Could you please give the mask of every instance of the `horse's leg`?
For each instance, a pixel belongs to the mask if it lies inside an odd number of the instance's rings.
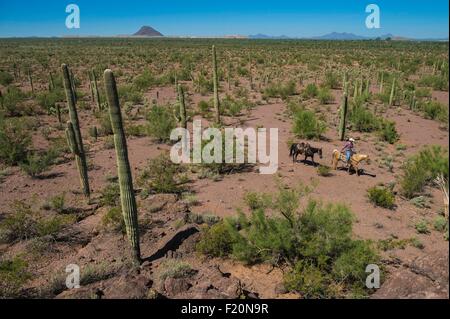
[[[314,154],[311,156],[313,165],[314,167],[316,164],[314,161]]]

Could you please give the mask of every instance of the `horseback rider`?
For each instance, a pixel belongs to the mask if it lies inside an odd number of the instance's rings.
[[[345,153],[347,164],[349,164],[351,159],[351,158],[355,152],[354,149],[354,145],[355,141],[353,138],[349,138],[344,145],[344,146],[341,151],[341,153]]]

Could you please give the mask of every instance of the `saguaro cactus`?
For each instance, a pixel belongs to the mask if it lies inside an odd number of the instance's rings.
[[[380,85],[379,89],[379,93],[382,94],[383,92],[383,86],[384,82],[383,84],[384,78],[384,74],[382,71],[381,76]]]
[[[33,81],[31,73],[31,71],[32,70],[28,69],[28,77],[31,89],[32,94],[34,95],[34,88]]]
[[[69,76],[72,90],[74,98],[75,103],[77,103],[78,96],[77,95],[76,89],[75,78],[73,73],[69,68]]]
[[[178,91],[179,111],[179,115],[178,117],[175,113],[175,118],[182,128],[187,129],[187,123],[188,119],[186,111],[185,103],[185,99],[183,87],[179,84],[178,83],[177,91]]]
[[[220,123],[220,103],[218,90],[219,90],[218,78],[217,69],[217,65],[216,50],[214,44],[212,47],[212,56],[213,72],[213,76],[214,96],[214,103],[215,113],[216,111],[215,119],[216,123]]]
[[[395,101],[394,102],[395,94],[395,90],[396,78],[393,79],[390,95],[389,102],[390,107],[391,106],[393,106]]]
[[[344,91],[343,97],[342,100],[342,104],[340,116],[339,135],[341,141],[343,141],[345,137],[346,123],[347,114],[348,110],[348,97],[346,92]]]
[[[56,110],[58,122],[60,124],[62,124],[62,120],[61,115],[60,105],[58,103],[56,106]]]
[[[122,117],[119,102],[115,79],[112,71],[108,69],[104,73],[104,79],[111,123],[114,136],[115,149],[116,153],[120,194],[122,212],[125,223],[127,235],[133,250],[133,255],[136,262],[140,262],[140,255],[139,236],[138,225],[137,208],[133,186],[131,171],[128,156],[125,134],[123,127]]]
[[[50,71],[49,74],[49,91],[53,91],[55,88],[53,77],[52,73]]]
[[[78,116],[74,94],[68,67],[66,64],[62,64],[63,81],[69,113],[70,119],[73,129],[74,136],[76,144],[77,153],[75,153],[81,183],[83,190],[84,194],[88,199],[90,196],[90,190],[88,178],[87,167],[84,149],[79,124]]]
[[[92,88],[96,105],[98,111],[102,110],[101,109],[101,102],[99,93],[97,83],[95,72],[96,71],[92,70]]]
[[[354,87],[354,91],[353,98],[357,98],[358,94],[358,82],[359,81],[355,80]]]

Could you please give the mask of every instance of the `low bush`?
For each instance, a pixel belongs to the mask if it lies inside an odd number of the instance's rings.
[[[434,120],[438,120],[445,123],[448,122],[449,110],[447,106],[439,102],[435,101],[429,101],[422,104],[421,103],[421,108],[426,118]]]
[[[318,175],[323,177],[327,177],[331,175],[331,168],[328,166],[323,165],[319,165],[317,169],[317,173]]]
[[[192,269],[191,265],[185,262],[180,261],[171,259],[170,259],[163,262],[161,267],[162,271],[159,275],[160,280],[164,281],[165,279],[170,278],[185,278],[190,276],[194,274],[196,272]]]
[[[208,228],[203,228],[201,238],[196,247],[199,252],[205,255],[212,257],[225,257],[229,255],[232,251],[233,239],[228,228],[229,226],[223,222],[220,222]]]
[[[183,191],[182,185],[182,178],[181,174],[183,171],[181,166],[173,163],[167,154],[163,154],[149,161],[147,165],[142,172],[138,179],[138,185],[150,193],[179,193]]]
[[[319,139],[326,130],[327,128],[325,122],[319,120],[314,112],[307,110],[299,110],[294,116],[294,122],[293,131],[296,136],[300,138],[313,139]]]
[[[310,84],[308,84],[302,93],[302,96],[307,99],[315,98],[318,94],[318,89],[316,85],[312,83]]]
[[[428,222],[425,220],[420,220],[420,221],[416,223],[414,227],[415,227],[416,231],[420,234],[429,234],[430,232],[428,226]]]
[[[172,131],[176,126],[175,119],[173,114],[169,107],[153,105],[147,116],[147,120],[148,122],[147,127],[147,131],[148,135],[152,137],[159,142],[166,142],[170,141],[170,135]]]
[[[325,87],[321,88],[320,88],[318,92],[317,97],[318,98],[320,103],[323,104],[329,104],[333,102],[334,101],[334,97],[331,92],[329,88]]]
[[[263,96],[267,98],[274,97],[280,97],[284,99],[288,97],[296,94],[296,89],[295,82],[291,81],[290,82],[283,84],[272,84],[265,88],[263,95]]]
[[[352,125],[352,129],[361,132],[371,132],[377,130],[379,126],[379,120],[370,110],[363,106],[358,105],[354,105],[349,113],[349,121]]]
[[[106,230],[117,232],[124,234],[126,233],[126,231],[124,219],[122,213],[121,208],[117,207],[111,207],[107,212],[102,218],[102,224]]]
[[[284,277],[285,287],[290,291],[296,291],[309,298],[333,298],[358,295],[365,296],[368,292],[365,287],[366,265],[379,262],[379,255],[370,242],[352,239],[353,214],[344,205],[323,205],[310,199],[304,208],[299,211],[299,200],[302,195],[302,189],[287,189],[280,185],[279,191],[268,205],[273,213],[267,214],[263,205],[255,204],[262,195],[251,195],[254,209],[249,217],[241,213],[214,226],[202,233],[201,252],[210,256],[230,256],[247,264],[266,262],[276,265],[281,264],[289,265]]]
[[[17,201],[12,204],[12,213],[7,216],[0,224],[0,242],[11,243],[18,241],[31,239],[37,237],[50,236],[54,236],[66,226],[72,224],[76,221],[75,216],[69,215],[55,215],[47,216],[33,210],[30,205]]]
[[[100,205],[105,206],[114,207],[119,205],[120,203],[120,191],[119,184],[115,182],[110,182],[101,192],[101,194]]]
[[[446,180],[448,180],[449,172],[448,166],[449,164],[448,151],[439,146],[430,146],[422,150],[417,154],[409,158],[403,166],[403,175],[400,181],[401,191],[403,195],[409,199],[411,199],[421,194],[424,190],[425,186],[430,184],[438,175],[442,174]]]
[[[31,274],[27,270],[28,265],[25,261],[18,257],[10,259],[0,259],[0,299],[11,298],[20,298],[22,294],[22,289],[25,283],[31,278]]]
[[[384,208],[391,209],[395,208],[395,196],[391,189],[384,187],[376,186],[368,189],[368,195],[370,202],[377,206]]]
[[[3,119],[0,115],[0,161],[8,165],[16,165],[22,162],[26,161],[29,146],[31,145],[31,135],[24,121],[20,119]]]
[[[48,150],[49,151],[41,152],[28,153],[26,160],[21,163],[20,166],[28,175],[34,178],[41,176],[42,174],[50,169],[51,165],[53,165],[58,155],[53,148]]]
[[[12,75],[5,71],[0,71],[0,84],[4,86],[7,86],[12,83],[14,79]]]
[[[395,122],[394,121],[382,120],[380,123],[379,135],[381,140],[393,144],[397,141],[399,140],[399,134],[398,134],[396,129]]]

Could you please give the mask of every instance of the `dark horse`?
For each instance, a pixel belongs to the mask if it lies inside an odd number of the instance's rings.
[[[305,148],[304,153],[305,157],[304,160],[304,164],[309,156],[310,157],[314,166],[316,166],[316,164],[314,161],[314,154],[318,154],[321,160],[323,158],[322,153],[322,148],[317,148],[313,147],[308,144],[307,145]]]
[[[293,162],[295,163],[299,154],[304,154],[304,151],[307,144],[306,144],[302,142],[302,143],[297,144],[297,143],[292,144],[290,148],[290,152],[289,156],[292,156]]]
[[[304,161],[305,163],[309,156],[312,160],[313,165],[317,165],[314,161],[314,154],[318,154],[321,159],[323,158],[322,153],[322,148],[317,148],[313,147],[308,143],[302,143],[304,142],[297,144],[292,144],[290,150],[290,156],[292,156],[293,160],[293,162],[296,162],[298,155],[301,154],[305,156]]]

